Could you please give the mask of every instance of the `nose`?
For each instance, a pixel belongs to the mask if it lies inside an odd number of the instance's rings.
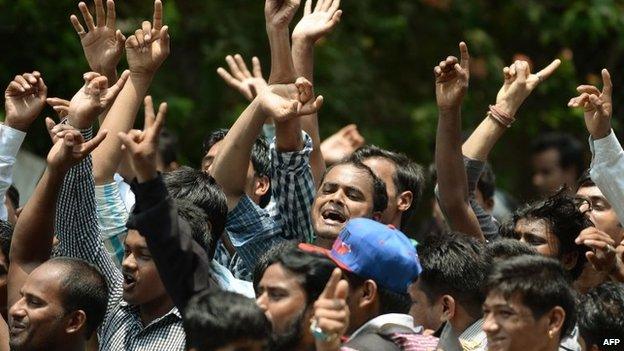
[[[256,298],[256,302],[259,307],[260,307],[262,311],[266,313],[268,309],[267,302],[267,298],[266,293],[263,293]]]
[[[532,182],[533,184],[536,188],[540,188],[542,187],[544,182],[543,177],[541,174],[537,173],[535,173],[532,178]]]
[[[497,325],[495,318],[491,315],[494,315],[492,313],[488,313],[484,315],[484,322],[482,327],[483,331],[487,334],[492,334],[497,332],[499,328],[498,323]]]
[[[122,266],[123,270],[135,270],[137,266],[136,265],[136,261],[133,253],[130,253],[124,258],[122,262]]]
[[[25,298],[23,297],[20,299],[11,306],[8,312],[9,316],[13,319],[15,319],[19,320],[26,316],[26,312],[24,307],[25,305]]]

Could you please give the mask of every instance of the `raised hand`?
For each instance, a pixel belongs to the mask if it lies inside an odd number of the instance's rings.
[[[470,58],[467,46],[463,41],[459,45],[461,57],[460,62],[456,57],[450,56],[445,60],[441,61],[434,69],[436,92],[436,98],[437,104],[440,109],[450,109],[459,108],[465,95],[468,85],[470,72],[469,71],[469,62]]]
[[[597,271],[610,273],[615,269],[618,262],[617,252],[614,246],[617,246],[614,240],[607,234],[594,227],[590,227],[583,230],[575,240],[575,243],[579,245],[585,245],[593,250],[586,252],[587,259]]]
[[[323,141],[320,146],[323,158],[326,164],[333,164],[347,157],[360,147],[365,144],[365,140],[359,132],[355,124],[351,124],[344,127]]]
[[[57,114],[61,119],[67,116],[69,112],[69,109],[70,101],[64,99],[58,98],[47,98],[46,101],[48,105],[52,107]]]
[[[340,337],[346,333],[349,325],[349,309],[346,300],[349,288],[347,281],[341,278],[342,273],[337,267],[333,272],[323,291],[314,304],[314,312],[310,329],[316,339],[317,350],[334,350],[336,346],[340,345]]]
[[[496,102],[496,106],[513,118],[517,111],[524,101],[539,84],[549,78],[560,65],[562,61],[556,59],[543,69],[535,74],[531,74],[529,64],[525,61],[516,61],[511,66],[503,68],[504,78],[504,83],[497,95]]]
[[[340,0],[317,0],[314,10],[312,10],[312,0],[306,0],[304,7],[304,15],[295,28],[292,35],[293,40],[303,40],[313,44],[333,30],[340,21],[342,13],[340,9]]]
[[[323,96],[313,97],[312,84],[304,78],[299,77],[294,84],[281,84],[271,85],[266,89],[259,93],[258,98],[260,103],[260,107],[265,115],[272,118],[278,123],[290,120],[290,119],[315,113],[319,110],[323,102]]]
[[[220,66],[217,70],[217,72],[226,83],[228,85],[232,88],[240,92],[244,97],[250,101],[254,99],[260,90],[264,90],[268,85],[265,79],[263,78],[259,59],[256,57],[252,57],[253,75],[248,69],[241,55],[237,54],[233,57],[230,55],[226,56],[226,61],[230,69],[230,72]]]
[[[100,130],[98,134],[91,140],[85,142],[84,138],[80,132],[69,126],[65,125],[54,126],[47,121],[46,122],[49,132],[55,142],[47,157],[48,168],[52,171],[63,173],[67,172],[71,168],[89,155],[104,139],[107,133],[107,130]]]
[[[127,39],[125,44],[128,63],[131,73],[145,75],[152,77],[170,53],[170,39],[168,31],[168,26],[163,26],[162,20],[163,14],[162,1],[156,0],[154,4],[153,24],[146,20],[142,24],[142,28],[136,30],[134,34]]]
[[[44,107],[47,94],[47,88],[39,72],[35,71],[33,72],[15,76],[14,80],[10,83],[5,91],[5,124],[10,127],[25,132],[40,113]]]
[[[299,7],[301,0],[266,0],[265,5],[265,16],[267,28],[274,29],[287,29]]]
[[[116,30],[116,21],[115,4],[113,0],[107,0],[107,13],[104,9],[103,0],[94,0],[96,13],[96,23],[94,20],[87,6],[84,2],[79,2],[79,8],[87,28],[86,31],[76,16],[71,14],[70,20],[77,33],[80,37],[85,56],[92,71],[99,73],[106,76],[110,79],[116,78],[116,68],[123,52],[125,38],[120,30]]]
[[[108,80],[106,77],[94,72],[89,72],[83,75],[85,83],[83,87],[76,93],[70,102],[68,110],[68,120],[69,124],[78,129],[84,129],[91,126],[95,118],[109,107],[113,102],[127,80],[130,72],[126,70],[122,74],[118,81],[111,87],[108,86]]]
[[[143,131],[135,130],[131,130],[129,133],[119,132],[118,135],[122,142],[125,150],[128,153],[131,165],[137,177],[138,182],[144,182],[152,179],[157,176],[156,158],[158,153],[158,147],[160,132],[164,124],[167,111],[167,103],[160,104],[157,116],[155,115],[151,96],[146,96],[144,101],[145,107],[145,118]]]
[[[598,90],[595,86],[587,85],[582,85],[576,88],[580,95],[571,99],[568,104],[569,107],[583,107],[586,126],[589,132],[594,139],[600,139],[609,135],[611,129],[612,103],[612,84],[610,75],[606,68],[601,71],[603,82],[603,87],[602,91]]]

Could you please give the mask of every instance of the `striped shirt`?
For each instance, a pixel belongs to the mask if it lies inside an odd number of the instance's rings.
[[[165,350],[170,351],[185,350],[185,336],[179,311],[175,308],[146,326],[142,323],[136,306],[130,306],[122,300],[122,274],[113,262],[101,240],[98,224],[91,155],[72,168],[67,174],[60,192],[55,221],[55,228],[60,241],[57,251],[60,255],[79,258],[91,263],[98,267],[105,277],[109,291],[109,299],[104,320],[98,332],[100,342],[99,349],[109,351],[138,351]],[[90,129],[82,132],[86,140],[91,139],[92,133]]]

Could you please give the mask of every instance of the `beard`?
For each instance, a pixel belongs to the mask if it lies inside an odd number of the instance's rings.
[[[286,329],[284,333],[279,334],[273,333],[270,338],[268,351],[290,351],[295,350],[297,345],[303,338],[302,326],[306,309],[303,309],[300,313],[291,323]]]

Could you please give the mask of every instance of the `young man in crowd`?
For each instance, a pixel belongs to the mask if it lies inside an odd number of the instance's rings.
[[[515,351],[534,350],[555,351],[560,350],[561,340],[572,333],[576,320],[575,294],[566,276],[566,272],[560,263],[554,259],[541,256],[529,256],[523,255],[498,263],[488,277],[486,288],[487,297],[483,305],[483,330],[487,336],[488,350],[505,351]]]
[[[381,222],[387,224],[391,224],[404,231],[406,230],[410,219],[415,212],[424,188],[425,179],[423,170],[421,166],[411,160],[406,155],[386,150],[372,145],[362,147],[358,149],[351,155],[351,159],[359,160],[370,168],[378,177],[384,181],[388,196],[388,204],[381,216]]]
[[[422,263],[422,272],[409,287],[409,291],[412,301],[410,313],[414,318],[416,325],[421,325],[426,329],[437,331],[435,335],[440,336],[440,346],[444,349],[456,349],[458,344],[473,350],[487,350],[486,338],[481,329],[483,323],[481,305],[484,300],[482,288],[487,276],[491,262],[484,245],[478,241],[463,234],[450,232],[443,235],[427,238],[418,248],[419,257]]]
[[[572,136],[566,133],[556,132],[552,132],[540,135],[531,142],[530,149],[532,173],[532,184],[535,189],[537,195],[541,197],[550,196],[557,192],[561,188],[572,189],[577,180],[581,175],[586,166],[584,159],[584,155],[581,143]]]
[[[300,248],[307,251],[324,253],[341,268],[349,287],[346,298],[350,319],[346,333],[348,339],[344,346],[355,350],[392,350],[401,349],[413,339],[421,339],[422,328],[408,314],[410,303],[407,286],[418,277],[422,269],[413,243],[401,232],[388,226],[369,219],[351,219],[343,229],[330,250],[306,244],[300,244]],[[427,341],[431,347],[438,343],[434,337]]]
[[[578,320],[579,332],[583,349],[589,351],[614,350],[622,347],[621,343],[624,342],[624,287],[621,283],[611,282],[606,282],[594,288],[580,297],[580,302],[578,306]]]

